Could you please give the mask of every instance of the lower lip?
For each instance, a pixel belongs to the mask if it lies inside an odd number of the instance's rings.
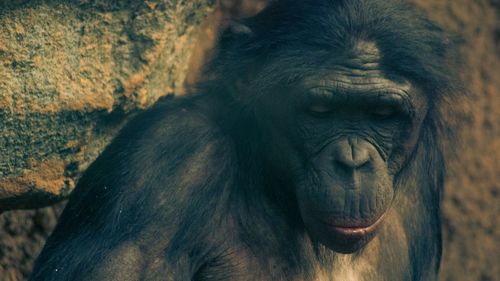
[[[336,233],[337,234],[345,237],[354,238],[361,238],[370,234],[374,232],[380,224],[383,219],[383,215],[374,223],[368,226],[358,227],[344,227],[336,225],[332,225],[327,223],[325,223],[329,229]]]

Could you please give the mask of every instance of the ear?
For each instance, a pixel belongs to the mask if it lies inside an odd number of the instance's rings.
[[[245,41],[253,37],[254,33],[251,28],[247,25],[239,22],[231,21],[223,32],[220,37],[220,46],[225,46],[232,45],[236,43],[240,43]]]
[[[233,21],[228,25],[227,30],[231,32],[233,34],[237,36],[252,36],[253,34],[252,30],[246,25],[242,23],[235,22]]]

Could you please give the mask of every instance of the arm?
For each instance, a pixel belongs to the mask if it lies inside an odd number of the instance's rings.
[[[41,281],[50,280],[118,280],[125,281],[148,280],[190,280],[202,260],[199,256],[214,243],[207,225],[224,216],[216,213],[220,204],[227,196],[226,187],[230,181],[231,156],[223,137],[217,134],[215,128],[195,107],[170,100],[165,104],[161,104],[130,122],[113,142],[89,168],[71,196],[54,232],[47,242],[36,263],[31,280]]]

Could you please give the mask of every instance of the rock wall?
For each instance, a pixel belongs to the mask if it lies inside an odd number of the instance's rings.
[[[72,190],[79,175],[98,155],[130,115],[153,104],[160,97],[176,92],[181,92],[186,72],[193,39],[199,26],[214,3],[210,0],[119,0],[25,1],[0,0],[0,210],[45,206],[66,197]]]
[[[22,211],[20,210],[10,211],[0,215],[0,281],[22,281],[27,280],[31,273],[34,259],[38,255],[45,240],[55,225],[58,217],[63,208],[64,203],[59,203],[54,206],[34,210]]]

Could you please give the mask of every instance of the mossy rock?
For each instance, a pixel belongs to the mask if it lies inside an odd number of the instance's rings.
[[[99,154],[131,115],[152,105],[162,96],[181,92],[187,69],[190,52],[200,24],[214,5],[214,0],[145,0],[141,1],[93,0],[68,1],[64,0],[26,1],[0,0],[0,210],[41,207],[60,200],[68,196],[82,172]]]

